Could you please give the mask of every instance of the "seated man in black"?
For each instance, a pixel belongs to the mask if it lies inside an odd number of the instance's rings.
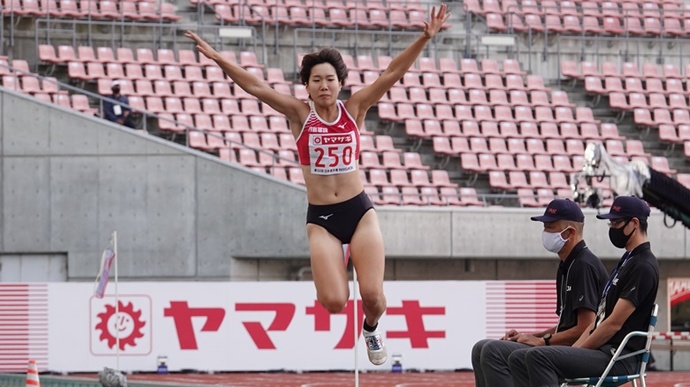
[[[657,260],[651,250],[647,235],[647,220],[651,210],[643,200],[633,196],[621,196],[615,199],[608,214],[596,216],[601,219],[609,219],[609,239],[614,246],[625,249],[625,253],[611,274],[600,299],[596,320],[584,332],[572,347],[558,346],[532,348],[525,352],[514,352],[509,359],[510,367],[515,386],[526,387],[558,387],[560,380],[601,375],[625,336],[632,331],[647,331],[652,310],[656,300],[659,278],[659,270]],[[613,376],[633,374],[637,372],[639,357],[631,357],[615,363],[609,375]],[[625,352],[633,352],[644,348],[645,342],[644,337],[637,337],[630,340],[625,348]]]

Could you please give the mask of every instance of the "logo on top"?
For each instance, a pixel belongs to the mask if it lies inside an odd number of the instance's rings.
[[[92,298],[90,311],[91,317],[91,352],[95,355],[115,355],[119,349],[122,355],[148,355],[151,351],[151,301],[149,297],[143,296],[121,296],[116,308],[115,299],[107,296],[103,299]]]
[[[553,208],[549,208],[548,211],[548,212],[552,214],[556,214],[557,213],[557,209]]]

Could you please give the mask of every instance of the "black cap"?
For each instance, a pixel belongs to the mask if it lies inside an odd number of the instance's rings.
[[[635,196],[618,196],[614,201],[608,214],[603,214],[597,215],[597,218],[602,219],[620,219],[637,218],[642,221],[646,221],[650,213],[650,209],[646,202]]]
[[[544,215],[540,216],[531,217],[531,220],[538,221],[546,223],[561,220],[566,220],[578,222],[584,222],[584,216],[578,204],[568,199],[553,199],[548,205],[544,213]]]

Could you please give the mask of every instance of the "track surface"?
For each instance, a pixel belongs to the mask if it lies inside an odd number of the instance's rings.
[[[348,373],[237,373],[203,374],[176,374],[163,375],[153,374],[136,374],[128,376],[128,381],[137,382],[167,383],[191,386],[202,386],[207,385],[225,387],[348,387],[354,386],[354,373]],[[366,373],[360,374],[360,387],[425,387],[436,386],[459,387],[469,387],[474,386],[474,375],[470,372],[430,372],[426,373]],[[690,387],[690,372],[649,372],[647,378],[647,387]],[[96,377],[83,375],[84,378],[93,379]]]

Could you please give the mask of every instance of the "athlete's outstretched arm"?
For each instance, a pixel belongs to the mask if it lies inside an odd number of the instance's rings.
[[[299,113],[301,110],[304,116],[307,114],[309,109],[303,102],[293,96],[277,92],[266,83],[236,64],[231,62],[226,59],[199,36],[191,31],[186,31],[185,36],[191,39],[196,43],[196,47],[199,52],[210,59],[215,61],[228,76],[240,87],[247,92],[286,116],[291,121],[300,122]]]
[[[437,13],[435,5],[432,9],[429,22],[425,22],[425,27],[421,36],[406,49],[392,60],[388,67],[374,83],[352,95],[348,101],[348,110],[356,115],[365,114],[370,107],[379,101],[384,94],[399,80],[400,80],[413,64],[426,45],[440,30],[450,16],[446,4],[441,4]]]

